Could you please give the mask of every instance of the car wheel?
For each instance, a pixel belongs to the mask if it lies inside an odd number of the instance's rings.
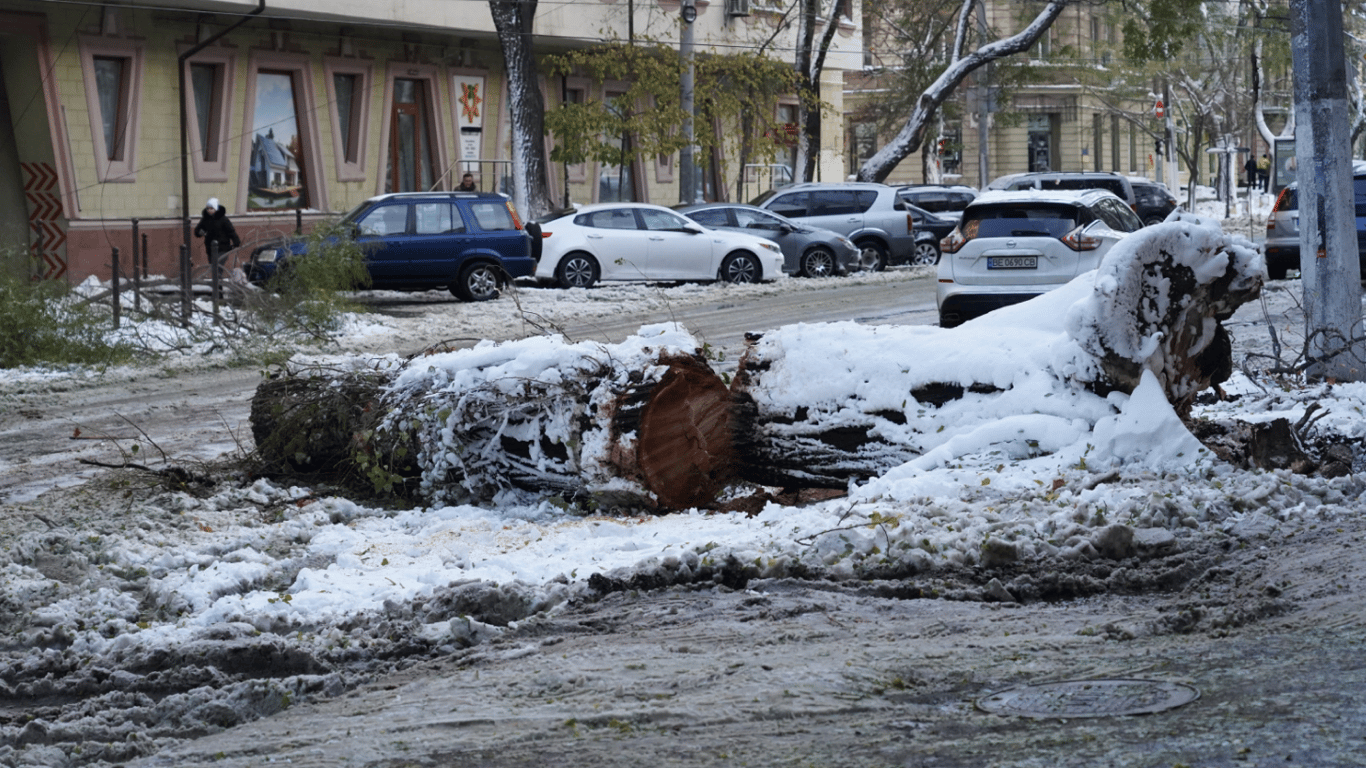
[[[1151,216],[1143,220],[1144,226],[1151,226],[1162,223],[1166,220],[1166,216]]]
[[[468,302],[488,301],[499,297],[500,271],[497,266],[487,263],[474,263],[462,268],[456,281],[450,288],[450,292],[458,299]]]
[[[940,250],[937,244],[931,240],[916,242],[913,261],[913,265],[934,265],[938,263],[940,258]]]
[[[743,253],[728,255],[721,265],[718,277],[725,282],[734,283],[753,283],[758,281],[761,275],[760,265],[754,257]]]
[[[589,288],[596,284],[600,275],[600,270],[597,261],[590,254],[579,252],[569,254],[562,259],[555,271],[556,278],[559,285],[564,288]]]
[[[866,240],[855,244],[861,251],[860,262],[864,270],[877,271],[882,271],[887,268],[889,259],[887,251],[882,244],[874,240]]]
[[[836,263],[834,253],[821,245],[812,249],[802,256],[801,274],[807,277],[828,277],[834,274],[836,270]]]
[[[1272,280],[1286,280],[1288,273],[1288,267],[1285,265],[1277,265],[1267,264],[1268,278]]]

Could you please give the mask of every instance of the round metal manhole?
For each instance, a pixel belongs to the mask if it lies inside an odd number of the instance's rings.
[[[1014,688],[981,698],[976,703],[977,707],[990,713],[1038,718],[1076,718],[1147,714],[1169,710],[1194,701],[1200,697],[1200,692],[1191,686],[1170,682],[1134,679],[1098,679],[1057,682]]]

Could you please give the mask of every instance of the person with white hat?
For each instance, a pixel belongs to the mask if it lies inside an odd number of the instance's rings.
[[[217,254],[220,259],[229,251],[241,245],[241,240],[227,214],[226,208],[220,204],[218,198],[209,198],[203,211],[201,219],[194,231],[195,236],[204,238],[204,245],[207,256],[212,260],[214,244],[217,243]]]

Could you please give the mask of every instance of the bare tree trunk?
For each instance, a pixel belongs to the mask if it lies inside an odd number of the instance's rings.
[[[930,121],[962,81],[975,70],[993,61],[1026,51],[1041,37],[1066,7],[1068,0],[1052,0],[1040,11],[1029,25],[1018,34],[998,41],[984,42],[972,53],[958,58],[922,93],[901,131],[886,145],[865,162],[856,175],[860,181],[883,182],[900,162],[918,150],[922,144]],[[960,23],[959,41],[965,39],[963,30],[969,18],[967,11],[977,0],[964,0],[964,9],[959,13]]]
[[[548,163],[544,140],[544,100],[537,81],[537,70],[532,39],[534,17],[537,9],[537,0],[489,0],[490,9],[504,57],[509,87],[509,113],[512,126],[512,166],[514,203],[523,216],[530,219],[548,212],[551,208],[548,186]]]

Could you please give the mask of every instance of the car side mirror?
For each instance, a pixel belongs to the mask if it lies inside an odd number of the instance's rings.
[[[694,222],[687,222],[682,226],[682,231],[688,232],[692,234],[702,234],[706,231],[701,225]]]

